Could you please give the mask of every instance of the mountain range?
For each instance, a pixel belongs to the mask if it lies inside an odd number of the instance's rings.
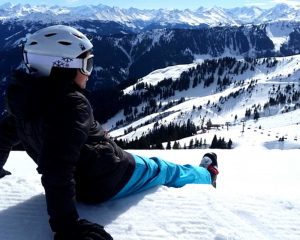
[[[136,80],[144,76],[157,69],[180,64],[188,64],[198,59],[203,59],[213,57],[235,56],[236,57],[259,57],[288,56],[300,53],[300,42],[298,41],[300,34],[300,23],[294,22],[280,22],[257,25],[237,26],[222,26],[194,29],[156,29],[149,31],[138,33],[134,33],[128,28],[114,22],[90,21],[82,20],[70,24],[85,33],[90,35],[93,39],[95,58],[95,70],[90,80],[90,87],[94,90],[101,88],[118,84],[127,80]],[[20,47],[25,39],[26,35],[49,25],[38,22],[26,22],[22,21],[12,22],[3,21],[0,25],[1,36],[0,37],[0,52],[4,59],[0,63],[0,78],[5,78],[11,69],[20,66],[22,60]]]
[[[17,20],[34,21],[46,23],[61,22],[72,22],[80,20],[91,20],[112,21],[124,24],[136,31],[151,28],[158,25],[165,27],[175,26],[179,25],[187,27],[195,27],[229,25],[237,26],[247,24],[260,24],[268,22],[281,21],[300,21],[300,9],[286,4],[279,4],[272,8],[268,9],[264,9],[257,7],[243,7],[228,9],[219,7],[207,8],[200,7],[195,10],[186,9],[182,10],[173,9],[173,10],[162,9],[144,10],[134,8],[124,9],[116,7],[110,7],[102,4],[96,5],[84,5],[76,7],[51,6],[43,5],[37,5],[21,4],[15,5],[10,3],[6,3],[0,6],[0,20]]]
[[[297,141],[299,137],[300,111],[300,54],[289,57],[282,57],[251,59],[221,58],[201,61],[190,64],[174,66],[157,70],[142,78],[135,84],[123,90],[123,98],[127,99],[127,106],[107,122],[105,126],[109,129],[112,136],[120,140],[124,147],[139,148],[163,147],[159,144],[163,143],[165,148],[168,141],[175,149],[175,143],[183,148],[194,148],[197,142],[208,146],[213,140],[213,136],[226,137],[225,141],[232,140],[235,145],[239,144],[239,137],[244,131],[255,138],[262,138],[267,142],[288,140],[299,148]],[[192,129],[194,133],[184,134]],[[181,132],[182,128],[186,129]]]
[[[299,114],[294,117],[293,112],[299,113],[300,104],[299,97],[300,87],[299,83],[300,23],[298,9],[282,4],[267,10],[256,8],[246,8],[224,9],[220,8],[189,10],[155,10],[121,9],[100,5],[69,8],[57,6],[47,6],[13,5],[9,3],[0,6],[0,93],[3,97],[12,70],[24,67],[22,63],[22,45],[28,35],[39,29],[55,24],[66,24],[74,27],[93,38],[95,60],[93,73],[88,82],[88,86],[91,91],[90,97],[96,119],[103,122],[113,137],[117,138],[126,149],[130,140],[134,147],[148,147],[172,141],[180,140],[182,145],[187,145],[190,138],[196,134],[205,138],[205,132],[212,126],[217,127],[218,134],[225,134],[224,126],[233,125],[237,132],[242,122],[256,121],[256,128],[260,122],[268,124],[268,118],[290,116],[291,133],[297,128],[296,124],[300,123]],[[285,138],[285,132],[277,130],[276,137],[281,139]],[[0,101],[0,114],[4,113],[4,101]],[[136,145],[135,139],[141,139],[144,145]],[[154,138],[161,142],[153,142]],[[206,142],[212,141],[207,137]]]

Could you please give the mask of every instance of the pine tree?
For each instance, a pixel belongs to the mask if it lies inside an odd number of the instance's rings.
[[[256,108],[254,111],[254,117],[253,115],[254,120],[258,120],[260,116],[258,111],[257,110]]]
[[[210,118],[207,122],[207,129],[210,129],[212,125],[212,122]]]
[[[173,145],[173,149],[179,149],[179,145],[177,141],[175,141]]]
[[[211,149],[216,148],[218,147],[218,140],[216,135],[214,135],[210,148],[213,148]]]
[[[251,109],[246,109],[245,116],[246,117],[248,117],[249,118],[251,114]]]
[[[195,148],[199,149],[197,148],[201,147],[199,145],[199,140],[197,138],[195,141]]]
[[[169,140],[166,147],[166,149],[170,150],[168,149],[171,149],[171,144]]]
[[[158,149],[162,149],[163,151],[164,148],[162,144],[163,143],[159,143],[157,144],[156,145],[157,150]]]
[[[231,149],[232,148],[232,144],[233,144],[231,139],[229,139],[227,146],[228,149]]]
[[[202,137],[200,140],[199,147],[201,148],[203,144],[202,141]]]
[[[189,149],[193,149],[194,145],[194,141],[195,140],[191,139],[189,145]]]
[[[219,138],[219,142],[218,146],[219,144],[218,148],[225,149],[227,148],[227,145],[224,138],[220,139],[222,138]]]

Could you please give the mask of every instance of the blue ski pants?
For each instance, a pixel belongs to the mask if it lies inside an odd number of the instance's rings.
[[[121,191],[114,196],[113,199],[117,199],[136,193],[149,189],[156,186],[163,185],[170,187],[176,187],[176,188],[184,186],[186,184],[211,184],[211,180],[210,173],[204,168],[187,164],[188,165],[181,165],[169,162],[156,157],[150,158],[142,157],[137,155],[133,155],[135,160],[136,164],[134,172],[132,176],[128,182],[121,190]]]

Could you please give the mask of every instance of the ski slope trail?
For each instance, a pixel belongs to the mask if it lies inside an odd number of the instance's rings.
[[[298,189],[300,182],[300,162],[297,158],[300,150],[267,150],[263,148],[247,149],[242,149],[227,151],[218,150],[220,175],[218,179],[217,190],[207,185],[189,185],[179,189],[163,187],[159,187],[126,198],[95,205],[77,204],[80,216],[106,226],[106,230],[117,240],[194,239],[208,240],[243,239],[288,239],[295,240],[300,238],[300,194]],[[12,152],[5,167],[14,174],[0,180],[0,240],[52,240],[53,236],[48,224],[48,219],[43,189],[40,183],[40,177],[35,170],[36,166],[24,152]],[[148,156],[159,156],[173,162],[199,164],[199,156],[204,155],[204,150],[175,150],[171,151],[132,151],[138,154]]]

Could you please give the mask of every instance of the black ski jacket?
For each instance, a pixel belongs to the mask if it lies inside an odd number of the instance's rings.
[[[106,134],[98,122],[94,120],[91,106],[81,89],[74,84],[67,84],[55,85],[50,78],[35,78],[25,73],[17,72],[7,91],[7,106],[9,114],[0,123],[0,169],[5,164],[11,148],[20,142],[28,154],[38,165],[37,171],[42,175],[42,183],[45,190],[48,213],[50,217],[50,225],[55,232],[65,228],[79,217],[75,205],[75,198],[88,203],[97,203],[107,200],[115,195],[129,180],[133,172],[135,165],[132,155],[119,148]]]

